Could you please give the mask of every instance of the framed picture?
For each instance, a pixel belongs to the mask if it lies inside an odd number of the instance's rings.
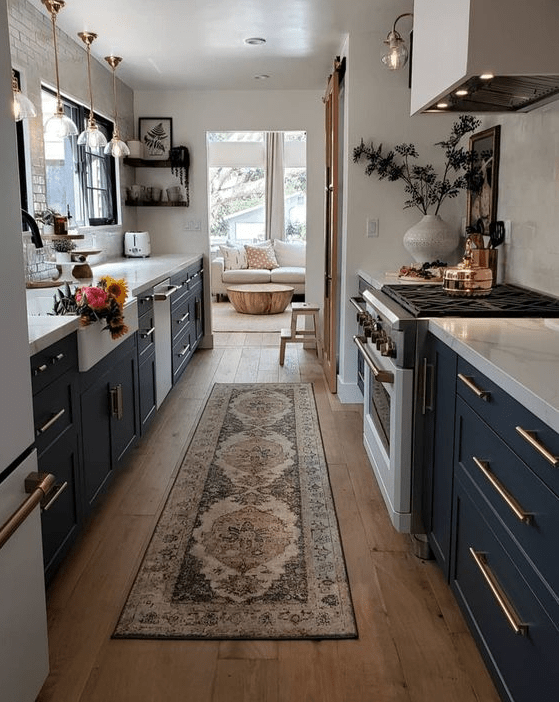
[[[470,187],[467,191],[467,225],[477,228],[477,224],[482,226],[481,233],[488,234],[491,221],[496,221],[497,215],[498,191],[498,172],[500,149],[500,125],[488,129],[472,135],[469,141],[469,150],[471,154],[473,171]]]
[[[139,128],[138,132],[140,141],[144,147],[144,158],[148,160],[165,160],[169,159],[170,151],[172,144],[172,118],[165,117],[139,117]]]

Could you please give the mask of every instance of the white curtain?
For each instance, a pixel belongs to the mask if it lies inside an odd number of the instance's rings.
[[[284,240],[285,236],[284,211],[284,137],[283,132],[266,132],[266,139],[266,238],[270,240],[276,238]]]

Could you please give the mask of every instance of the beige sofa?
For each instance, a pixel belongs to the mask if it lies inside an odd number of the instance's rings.
[[[305,242],[287,242],[275,239],[271,246],[274,252],[273,261],[276,265],[270,268],[253,268],[249,267],[244,247],[240,245],[220,246],[220,254],[211,261],[211,294],[219,298],[227,295],[227,285],[277,283],[293,286],[295,295],[305,294]],[[266,246],[265,242],[257,246]]]

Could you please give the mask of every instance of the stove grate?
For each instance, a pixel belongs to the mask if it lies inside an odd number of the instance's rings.
[[[487,297],[453,297],[446,294],[440,286],[412,285],[385,285],[380,290],[416,317],[541,317],[559,317],[559,299],[540,293],[511,285],[497,285]]]

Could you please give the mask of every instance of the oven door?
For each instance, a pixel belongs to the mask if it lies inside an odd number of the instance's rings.
[[[413,368],[404,369],[397,367],[391,358],[381,355],[374,344],[363,337],[355,336],[354,340],[364,361],[364,445],[388,510],[391,521],[397,531],[410,533],[412,524],[411,490],[412,480]]]

